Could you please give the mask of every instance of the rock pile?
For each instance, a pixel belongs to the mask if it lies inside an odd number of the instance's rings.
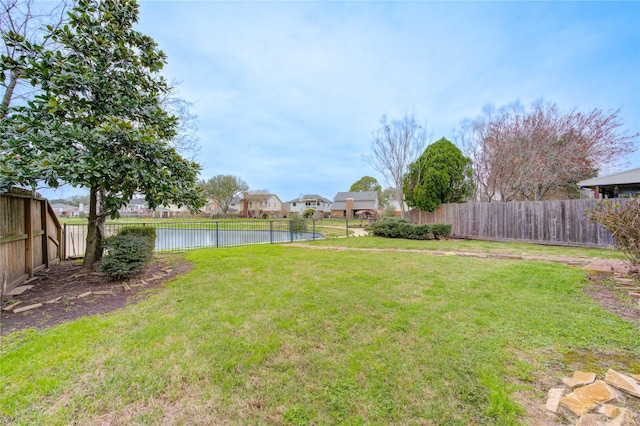
[[[603,380],[598,380],[595,373],[575,371],[573,377],[561,379],[564,387],[553,388],[549,390],[546,406],[547,410],[557,413],[562,409],[567,409],[579,418],[575,426],[627,426],[640,425],[640,414],[624,406],[627,397],[640,399],[640,375],[622,374],[609,368]]]

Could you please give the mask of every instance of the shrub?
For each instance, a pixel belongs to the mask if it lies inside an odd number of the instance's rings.
[[[112,279],[118,280],[128,278],[140,269],[150,259],[152,252],[150,247],[148,238],[133,234],[127,235],[117,235],[104,240],[104,247],[108,253],[103,257],[100,269],[109,274]]]
[[[431,226],[428,224],[419,225],[415,225],[410,223],[400,225],[398,238],[410,239],[417,240],[423,240],[432,239]]]
[[[296,212],[290,213],[290,231],[296,233],[300,233],[307,232],[308,228],[307,221]]]
[[[623,204],[613,203],[609,199],[598,203],[596,209],[587,212],[590,219],[599,223],[610,231],[615,239],[618,247],[628,258],[636,272],[640,267],[640,199],[635,198],[628,200]]]
[[[156,231],[155,227],[139,226],[128,226],[123,228],[122,228],[118,234],[121,236],[134,235],[146,238],[149,242],[149,246],[151,251],[153,251],[155,247],[156,235]]]
[[[451,232],[451,225],[447,224],[428,224],[416,225],[405,219],[396,217],[385,217],[372,224],[369,229],[373,235],[389,238],[401,238],[419,240],[437,239],[441,237],[448,237]]]
[[[388,238],[400,238],[406,227],[411,226],[411,224],[407,219],[392,217],[394,218],[383,218],[379,220],[372,224],[370,228],[373,234],[373,235]]]
[[[438,238],[442,237],[446,238],[450,236],[451,232],[452,225],[451,224],[439,223],[435,223],[431,225],[432,229],[432,232],[435,239],[440,239]]]

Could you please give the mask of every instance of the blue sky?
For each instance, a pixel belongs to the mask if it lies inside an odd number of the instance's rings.
[[[452,140],[453,130],[462,119],[476,117],[487,103],[499,106],[516,101],[526,105],[538,99],[555,102],[562,108],[622,110],[621,117],[629,133],[640,133],[640,2],[238,2],[141,0],[138,30],[152,37],[169,57],[164,76],[180,81],[180,96],[193,103],[193,111],[198,117],[201,152],[197,160],[203,165],[202,178],[233,173],[246,181],[252,189],[268,189],[286,202],[305,192],[332,198],[363,176],[374,176],[386,187],[382,177],[363,158],[371,153],[371,135],[383,114],[394,120],[412,114],[431,131],[434,140],[444,136]],[[636,144],[637,151],[626,159],[629,167],[640,167],[640,147]]]

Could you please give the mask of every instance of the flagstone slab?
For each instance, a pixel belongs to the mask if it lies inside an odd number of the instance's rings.
[[[607,423],[607,426],[637,426],[638,424],[635,419],[638,417],[634,415],[632,411],[626,408],[620,408],[620,414],[611,421]]]
[[[565,394],[565,388],[551,388],[548,393],[548,397],[546,405],[546,409],[555,413],[557,413],[559,408],[561,399]]]
[[[620,393],[614,388],[610,386],[602,380],[598,380],[589,385],[575,389],[573,392],[561,399],[561,403],[577,415],[581,416],[593,410],[600,404],[608,402],[619,397]]]
[[[584,386],[590,384],[594,382],[596,378],[596,374],[591,372],[587,372],[575,371],[572,378],[561,378],[562,382],[568,387],[573,388],[580,386]]]
[[[598,413],[603,414],[608,418],[610,419],[614,418],[620,414],[620,408],[612,404],[604,404],[598,409]]]
[[[579,418],[575,425],[576,426],[605,426],[604,422],[600,421],[600,416],[593,414],[589,413],[584,415]]]
[[[625,392],[638,398],[640,398],[640,386],[637,381],[633,378],[623,374],[619,373],[612,369],[609,369],[606,374],[605,378],[605,382],[610,385]]]

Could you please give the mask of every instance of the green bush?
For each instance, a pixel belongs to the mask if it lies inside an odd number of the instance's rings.
[[[290,223],[290,231],[296,233],[300,233],[307,232],[308,228],[308,223],[298,212],[294,212],[289,215]]]
[[[431,224],[432,232],[435,239],[439,239],[441,237],[448,238],[451,234],[451,230],[452,226],[451,224],[439,223],[433,223],[435,224]]]
[[[155,247],[156,235],[156,231],[155,227],[139,226],[127,226],[122,228],[118,234],[121,236],[134,235],[146,238],[149,242],[149,246],[151,251],[153,251]]]
[[[408,229],[408,233],[405,238],[409,239],[420,240],[426,240],[433,239],[433,235],[432,226],[429,224],[424,224],[420,225],[413,225]]]
[[[133,234],[127,235],[117,235],[104,240],[104,246],[106,253],[102,260],[100,269],[109,274],[112,279],[118,280],[128,278],[138,271],[150,259],[152,252],[150,247],[148,238]]]
[[[375,222],[370,228],[373,235],[388,238],[399,238],[419,240],[426,240],[443,237],[449,237],[451,230],[451,225],[447,224],[428,224],[416,225],[405,219],[394,217],[385,217]]]
[[[407,219],[392,217],[394,218],[388,217],[390,218],[383,218],[379,220],[372,224],[370,228],[373,234],[373,235],[388,238],[401,238],[403,231],[407,226],[411,226],[411,223]]]

